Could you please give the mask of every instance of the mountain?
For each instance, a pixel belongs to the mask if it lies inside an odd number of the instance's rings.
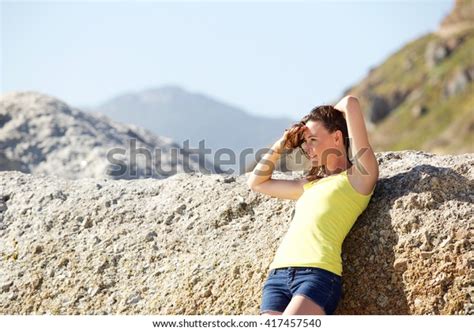
[[[199,141],[204,140],[205,148],[210,148],[213,156],[220,148],[221,152],[233,151],[238,163],[240,152],[247,148],[252,148],[252,153],[241,161],[246,165],[251,164],[258,149],[270,147],[294,121],[289,118],[269,118],[252,115],[238,108],[216,100],[202,94],[189,92],[176,86],[167,86],[159,88],[145,90],[139,92],[120,95],[93,109],[121,122],[135,124],[158,134],[168,136],[180,143],[189,140],[191,146],[198,146]],[[237,170],[247,168],[236,165],[226,165],[225,168]],[[222,160],[227,160],[230,158],[222,156]]]
[[[158,136],[136,126],[122,124],[112,121],[104,115],[87,113],[71,107],[62,101],[53,97],[35,92],[14,92],[0,96],[0,170],[15,170],[40,175],[55,175],[66,178],[74,179],[87,177],[98,178],[128,179],[149,177],[158,178],[165,178],[177,172],[200,170],[198,155],[189,155],[189,150],[174,142],[169,137]],[[202,165],[211,172],[215,173],[214,167],[209,161],[202,159]]]
[[[343,94],[353,94],[359,97],[369,123],[371,143],[375,150],[390,150],[413,149],[422,150],[438,153],[461,153],[474,151],[474,0],[456,1],[451,13],[442,21],[437,31],[425,35],[409,43],[389,57],[381,64],[372,68],[365,78],[346,90]]]
[[[114,314],[173,315],[258,314],[262,290],[274,254],[290,223],[296,201],[273,198],[248,190],[246,174],[227,180],[222,175],[180,174],[161,180],[107,181],[103,179],[79,179],[73,181],[61,178],[36,176],[12,171],[0,171],[0,314]],[[343,270],[343,297],[336,314],[473,314],[472,291],[474,172],[474,154],[438,156],[420,151],[376,153],[380,168],[380,177],[368,207],[360,216],[345,240],[342,248]]]

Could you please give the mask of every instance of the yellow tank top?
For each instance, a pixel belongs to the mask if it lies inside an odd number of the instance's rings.
[[[295,207],[295,213],[288,230],[283,238],[271,264],[270,269],[286,267],[318,267],[342,276],[342,260],[341,255],[342,243],[360,214],[365,210],[374,191],[367,195],[362,194],[355,190],[349,181],[346,169],[340,173],[304,184],[304,192],[297,201]]]

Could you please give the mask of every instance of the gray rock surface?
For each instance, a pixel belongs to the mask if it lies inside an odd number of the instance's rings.
[[[274,253],[291,220],[294,201],[276,199],[248,190],[246,176],[226,177],[222,175],[178,174],[163,180],[143,179],[130,181],[99,179],[68,180],[56,177],[30,175],[12,171],[0,172],[0,314],[258,314],[262,288]],[[377,153],[381,171],[380,178],[369,206],[359,218],[343,244],[343,298],[337,314],[472,314],[474,310],[472,299],[473,236],[474,154],[439,156],[420,152],[406,151]],[[288,178],[289,174],[275,173],[275,177]]]

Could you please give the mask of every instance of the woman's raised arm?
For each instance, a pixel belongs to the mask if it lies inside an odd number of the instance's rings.
[[[342,112],[346,120],[348,129],[348,133],[350,141],[350,147],[354,166],[354,171],[361,180],[375,185],[378,178],[379,172],[378,163],[375,155],[369,142],[363,115],[358,98],[349,94],[342,99],[333,107]]]

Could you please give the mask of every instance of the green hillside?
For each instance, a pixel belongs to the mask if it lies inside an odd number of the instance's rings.
[[[409,43],[379,66],[372,70],[366,78],[345,92],[359,96],[364,109],[373,126],[369,125],[371,142],[376,151],[412,149],[423,150],[438,153],[457,153],[474,152],[474,13],[473,0],[458,1],[454,10],[444,21],[439,30]]]

